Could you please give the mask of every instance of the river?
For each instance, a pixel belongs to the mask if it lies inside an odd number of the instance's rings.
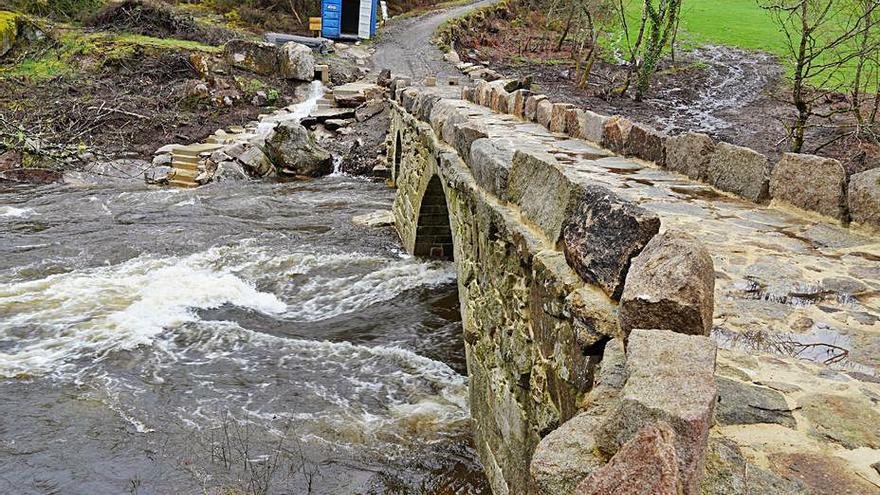
[[[0,466],[0,494],[231,493],[351,494],[358,493],[483,493],[487,488],[471,443],[463,344],[453,264],[418,260],[404,254],[393,231],[353,225],[354,215],[390,208],[394,192],[382,184],[340,174],[307,182],[224,182],[192,190],[159,189],[133,181],[105,182],[96,185],[0,186]]]

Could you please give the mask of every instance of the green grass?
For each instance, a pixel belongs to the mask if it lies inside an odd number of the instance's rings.
[[[50,50],[36,50],[34,55],[29,56],[14,65],[8,66],[0,66],[0,77],[22,77],[36,81],[45,80],[61,76],[75,76],[80,70],[80,61],[87,57],[95,59],[100,67],[121,60],[136,56],[140,50],[175,50],[213,52],[218,52],[222,48],[184,40],[156,38],[134,34],[86,33],[74,28],[68,28],[54,33],[58,46]]]
[[[684,0],[679,35],[679,44],[685,48],[708,44],[717,44],[749,50],[760,50],[776,55],[791,73],[792,65],[784,34],[774,21],[769,12],[759,7],[757,0]],[[642,0],[627,0],[626,4],[631,34],[635,38],[641,14]],[[852,81],[854,77],[854,67],[843,67],[836,76],[836,81]]]

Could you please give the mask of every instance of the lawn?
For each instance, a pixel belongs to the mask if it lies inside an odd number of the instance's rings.
[[[781,61],[791,70],[790,57],[783,34],[768,12],[760,7],[757,0],[684,0],[678,41],[686,47],[704,44],[718,44],[750,50],[762,50],[778,56]],[[626,4],[630,26],[634,38],[640,20],[642,4],[642,0],[627,0]],[[837,77],[845,81],[853,80],[854,68],[845,66]]]

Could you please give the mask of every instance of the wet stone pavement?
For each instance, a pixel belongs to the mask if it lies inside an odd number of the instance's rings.
[[[579,183],[600,185],[660,216],[664,229],[679,228],[699,238],[711,252],[716,270],[715,308],[713,336],[720,346],[718,376],[730,378],[719,392],[720,419],[712,434],[718,439],[734,440],[749,463],[795,480],[817,493],[880,493],[880,473],[872,465],[880,459],[880,239],[868,232],[841,227],[829,220],[774,205],[764,206],[744,201],[687,178],[635,160],[615,156],[593,144],[547,131],[544,127],[466,103],[473,119],[494,140],[506,140],[512,149],[548,151],[564,165],[566,175]]]

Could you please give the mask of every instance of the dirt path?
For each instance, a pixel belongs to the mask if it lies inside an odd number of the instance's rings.
[[[482,0],[466,6],[452,8],[393,23],[384,29],[379,40],[376,44],[376,51],[372,60],[375,69],[390,69],[394,75],[399,75],[416,79],[437,75],[442,76],[460,75],[454,66],[443,60],[443,54],[431,41],[434,33],[440,25],[449,19],[461,16],[470,10],[492,4],[497,0]]]

